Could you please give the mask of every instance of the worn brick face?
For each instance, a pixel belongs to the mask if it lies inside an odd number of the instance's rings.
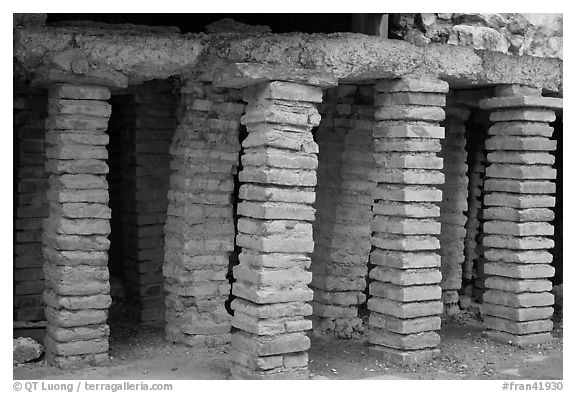
[[[550,140],[549,123],[555,119],[554,109],[562,106],[562,99],[542,97],[540,93],[532,91],[528,96],[520,86],[496,88],[496,97],[482,100],[480,106],[491,111],[490,120],[494,122],[489,131],[490,136],[485,143],[488,150],[484,202],[487,207],[483,227],[484,232],[483,243],[486,262],[484,266],[486,292],[483,297],[487,315],[485,320],[488,336],[494,340],[519,345],[539,344],[550,341],[552,326],[550,308],[554,301],[549,278],[553,277],[552,256],[548,250],[554,247],[554,241],[548,237],[554,235],[554,226],[548,223],[555,218],[550,209],[556,203],[554,199],[556,171],[552,167],[554,157],[547,153],[556,150],[555,141]]]
[[[375,266],[370,272],[371,284],[368,292],[372,295],[368,302],[370,313],[368,338],[372,355],[400,364],[415,364],[430,360],[438,354],[439,335],[435,331],[439,329],[439,316],[442,311],[440,261],[443,268],[448,262],[444,254],[438,255],[440,245],[449,224],[438,217],[440,212],[438,207],[455,212],[462,211],[462,201],[450,202],[441,189],[459,186],[462,178],[454,177],[453,184],[444,185],[444,172],[440,172],[442,161],[450,153],[462,155],[463,145],[456,137],[443,141],[445,130],[438,123],[446,118],[438,96],[447,93],[448,83],[441,81],[386,80],[376,83],[375,89],[380,106],[375,111],[376,122],[373,132],[377,162],[374,177],[376,184],[371,243],[373,247],[370,259]],[[455,135],[460,130],[455,127],[449,131]],[[386,100],[380,100],[381,94],[386,94]],[[460,161],[460,171],[464,170]]]
[[[314,290],[314,330],[323,333],[330,332],[338,337],[347,338],[358,336],[363,330],[362,321],[358,314],[358,306],[365,302],[366,277],[370,247],[370,224],[372,220],[372,194],[374,183],[370,176],[374,166],[371,126],[373,119],[373,94],[371,86],[342,85],[325,92],[324,102],[319,108],[323,118],[316,134],[320,150],[319,158],[318,181],[316,188],[316,219],[314,223],[314,249],[311,268],[313,275],[311,286]]]
[[[240,118],[244,110],[244,105],[240,100],[240,92],[221,89],[199,82],[190,82],[182,86],[178,114],[178,124],[170,146],[171,154],[167,217],[164,227],[165,243],[163,274],[164,274],[166,334],[167,340],[188,345],[213,345],[229,343],[231,338],[230,316],[225,306],[231,291],[230,284],[227,277],[230,255],[234,250],[234,216],[232,194],[234,190],[234,179],[239,163],[240,142],[239,137]]]
[[[117,212],[112,247],[121,247],[121,251],[116,248],[111,253],[115,258],[122,259],[123,272],[113,272],[117,274],[123,274],[125,299],[128,308],[138,321],[146,323],[164,320],[164,296],[162,268],[164,260],[164,234],[163,227],[166,220],[168,205],[167,197],[170,177],[169,150],[175,127],[176,96],[172,94],[172,84],[154,80],[134,88],[132,94],[113,96],[114,109],[109,125],[113,129],[111,137],[116,139],[116,150],[110,153],[115,165],[111,180],[113,212]],[[112,260],[112,264],[120,262]]]
[[[48,147],[46,153],[51,162],[47,167],[50,171],[48,197],[50,210],[44,224],[43,253],[45,258],[44,269],[46,280],[46,289],[43,294],[46,305],[47,332],[45,343],[47,360],[56,366],[67,367],[83,364],[101,364],[108,360],[108,342],[107,311],[111,302],[107,258],[110,211],[108,205],[108,185],[105,175],[107,169],[105,147],[108,140],[105,133],[111,106],[105,100],[108,96],[107,89],[99,87],[56,84],[48,89],[50,115],[46,122]],[[97,171],[90,170],[93,166],[101,169]],[[77,329],[84,334],[76,335]],[[91,165],[84,164],[87,159]]]

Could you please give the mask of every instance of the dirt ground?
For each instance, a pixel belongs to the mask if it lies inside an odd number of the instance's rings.
[[[522,348],[493,342],[482,336],[482,323],[468,314],[461,315],[444,321],[441,332],[440,357],[432,362],[424,365],[404,368],[376,360],[368,356],[368,347],[362,339],[350,340],[337,340],[330,336],[312,336],[312,345],[309,353],[311,377],[315,379],[486,379],[528,379],[535,380],[562,379],[562,353],[563,331],[562,322],[555,322],[552,334],[554,338],[551,343]],[[103,367],[89,367],[73,370],[59,370],[46,364],[42,359],[36,362],[14,367],[13,378],[19,380],[35,379],[124,379],[133,380],[156,379],[181,380],[214,379],[228,379],[229,362],[228,358],[229,346],[209,349],[198,349],[168,344],[164,341],[162,327],[138,326],[132,322],[124,321],[111,325],[110,365]]]

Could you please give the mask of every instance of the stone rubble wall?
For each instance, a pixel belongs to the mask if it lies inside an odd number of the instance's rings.
[[[547,58],[563,59],[563,14],[553,13],[529,14],[525,13],[477,13],[473,14],[453,13],[428,13],[426,14],[391,14],[392,35],[418,45],[425,45],[431,43],[439,43],[471,47],[478,50],[486,50],[500,52],[515,55],[526,55]]]
[[[372,180],[378,183],[374,193],[375,203],[373,207],[374,216],[371,242],[374,247],[370,257],[370,263],[376,265],[370,272],[369,292],[372,297],[367,301],[370,312],[368,341],[371,345],[370,351],[376,357],[402,365],[411,365],[429,361],[438,355],[440,316],[443,310],[440,269],[441,265],[440,242],[437,236],[441,234],[440,211],[438,203],[442,201],[442,192],[438,185],[444,184],[443,159],[437,155],[441,150],[441,141],[444,137],[444,128],[438,125],[445,119],[444,107],[449,84],[439,80],[412,80],[390,79],[376,83],[375,110],[374,117],[379,123],[373,128],[376,169]]]
[[[495,97],[481,101],[481,107],[492,110],[490,120],[494,123],[488,132],[490,137],[486,140],[487,158],[484,203],[483,243],[486,262],[484,266],[486,291],[484,295],[484,320],[488,336],[494,340],[517,345],[540,344],[551,340],[552,321],[554,298],[550,278],[554,276],[555,270],[551,265],[553,257],[549,250],[554,247],[554,227],[550,222],[554,220],[555,190],[556,169],[552,168],[555,159],[556,141],[550,139],[554,129],[548,125],[556,119],[554,109],[561,107],[562,99],[542,97],[540,90],[514,85],[496,87]]]
[[[319,109],[322,117],[317,133],[319,149],[318,183],[316,187],[316,219],[313,224],[315,248],[312,257],[311,269],[313,276],[311,285],[314,290],[314,330],[321,333],[330,332],[341,338],[351,338],[359,335],[363,330],[362,321],[358,314],[358,306],[366,302],[366,279],[368,272],[368,262],[371,246],[370,241],[374,184],[370,179],[370,172],[374,169],[372,132],[373,122],[373,95],[372,86],[342,85],[327,91]]]
[[[44,222],[43,248],[46,289],[43,295],[46,304],[47,334],[44,341],[47,361],[59,367],[68,367],[86,364],[102,364],[108,361],[108,344],[109,328],[107,324],[108,308],[112,302],[109,293],[108,251],[110,243],[107,237],[110,232],[110,214],[108,188],[106,177],[108,170],[106,161],[108,154],[106,147],[109,139],[106,133],[111,107],[106,101],[111,97],[108,88],[82,85],[54,84],[48,90],[48,118],[46,122],[46,169],[50,174],[47,195],[50,209],[48,218]]]
[[[28,88],[14,84],[14,140],[17,151],[14,158],[15,171],[14,198],[14,277],[13,320],[28,326],[32,323],[45,321],[42,293],[45,287],[43,268],[44,258],[42,254],[42,222],[48,215],[48,202],[46,196],[48,185],[48,175],[44,167],[46,161],[45,150],[45,133],[44,122],[47,115],[47,99],[45,90]]]
[[[232,336],[232,378],[307,378],[310,340],[305,331],[312,329],[312,321],[304,318],[312,314],[313,291],[308,287],[313,276],[308,270],[311,262],[310,255],[314,248],[312,224],[316,218],[314,209],[318,145],[314,142],[311,130],[321,122],[315,104],[322,102],[322,90],[318,87],[295,83],[274,81],[248,86],[243,91],[243,98],[248,104],[242,123],[247,126],[248,136],[243,142],[242,171],[238,174],[241,185],[239,192],[237,245],[241,248],[239,263],[233,270],[235,280],[232,293],[237,297],[230,303],[234,313],[232,324],[235,330]]]
[[[239,162],[240,143],[239,138],[240,118],[245,109],[237,93],[198,82],[189,82],[181,87],[178,115],[178,123],[170,149],[172,157],[168,208],[165,229],[165,260],[163,268],[166,294],[165,312],[167,340],[192,346],[225,344],[230,342],[231,318],[225,307],[225,303],[230,295],[230,284],[226,277],[228,272],[230,254],[234,249],[234,238],[235,234],[233,208],[231,200],[234,189],[234,178]]]
[[[462,265],[465,259],[464,253],[468,204],[468,190],[469,182],[467,174],[468,171],[465,132],[464,124],[470,114],[470,110],[454,104],[449,104],[445,109],[446,119],[442,124],[445,130],[445,138],[441,140],[442,149],[438,156],[442,157],[444,165],[442,171],[445,176],[445,184],[438,186],[442,191],[442,201],[439,205],[441,226],[440,245],[443,299],[446,315],[457,314],[460,309],[458,305],[459,297],[458,291],[462,288]]]
[[[123,251],[122,258],[126,303],[140,322],[150,322],[163,320],[164,298],[162,267],[164,260],[164,227],[168,202],[167,195],[169,187],[170,165],[169,149],[176,125],[175,110],[176,99],[170,92],[171,85],[151,82],[137,88],[134,94],[117,96],[113,98],[114,111],[118,110],[118,116],[112,116],[111,123],[121,135],[120,162],[119,170],[121,175],[121,231]]]

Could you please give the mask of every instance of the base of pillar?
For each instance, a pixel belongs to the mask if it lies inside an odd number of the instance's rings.
[[[409,366],[421,364],[429,362],[436,358],[440,353],[440,349],[428,349],[422,350],[406,351],[375,345],[369,348],[369,355],[378,359],[386,361],[403,366]]]
[[[284,371],[280,371],[276,368],[273,372],[267,371],[254,371],[236,364],[233,364],[230,369],[232,379],[249,380],[296,380],[309,379],[310,377],[308,367],[287,369]]]
[[[172,329],[167,326],[165,332],[166,340],[171,343],[182,344],[192,347],[219,347],[230,343],[232,337],[231,333],[210,335],[188,335]]]
[[[333,318],[313,317],[313,330],[315,334],[332,334],[339,338],[348,339],[361,337],[364,331],[363,323],[361,318]]]
[[[489,330],[484,332],[487,338],[497,342],[519,346],[521,347],[531,345],[547,343],[552,340],[552,335],[548,332],[531,334],[521,335],[516,335],[499,331]]]
[[[85,366],[109,366],[110,360],[107,352],[103,353],[68,356],[63,356],[57,355],[49,351],[45,351],[45,360],[51,365],[58,368],[67,369]]]

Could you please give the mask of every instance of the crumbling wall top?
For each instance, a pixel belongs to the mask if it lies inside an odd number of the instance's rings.
[[[357,81],[399,77],[438,77],[447,81],[454,87],[483,86],[505,83],[514,83],[543,88],[552,92],[562,91],[562,61],[558,59],[546,59],[527,56],[513,56],[501,53],[443,44],[417,46],[408,42],[352,33],[318,34],[289,33],[285,34],[258,33],[251,35],[235,33],[203,34],[180,34],[170,31],[145,31],[131,32],[127,29],[106,29],[75,27],[30,26],[14,28],[14,60],[15,74],[31,78],[49,70],[90,74],[96,70],[100,73],[109,72],[119,83],[117,87],[130,84],[138,84],[151,79],[164,79],[174,76],[210,81],[231,63],[251,63],[289,68],[305,69],[332,74],[341,81]]]

